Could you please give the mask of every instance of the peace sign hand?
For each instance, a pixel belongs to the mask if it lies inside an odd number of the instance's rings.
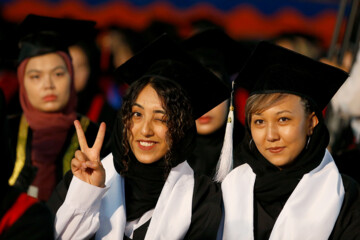
[[[71,168],[73,175],[77,177],[83,181],[96,186],[101,187],[105,187],[105,170],[102,165],[100,159],[100,152],[104,139],[106,127],[105,123],[101,123],[94,145],[90,149],[88,146],[84,132],[79,121],[75,119],[74,123],[76,130],[79,143],[81,150],[77,150],[74,157],[71,162]]]

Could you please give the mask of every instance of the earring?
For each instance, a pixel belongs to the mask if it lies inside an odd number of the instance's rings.
[[[305,149],[307,149],[310,141],[311,140],[311,136],[312,135],[308,136],[307,143]]]

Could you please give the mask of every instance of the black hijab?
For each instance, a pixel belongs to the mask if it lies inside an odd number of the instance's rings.
[[[256,175],[254,190],[254,196],[256,200],[265,203],[270,203],[276,201],[285,202],[293,191],[301,179],[303,175],[309,172],[318,166],[322,160],[329,142],[329,133],[322,116],[321,112],[316,112],[319,122],[315,128],[308,144],[307,145],[298,156],[292,165],[285,169],[280,170],[265,159],[257,149],[254,143],[249,144],[251,137],[249,127],[247,126],[246,136],[235,153],[235,157],[240,164],[244,163],[248,163]]]
[[[170,163],[170,170],[166,163],[164,158],[150,164],[144,164],[138,161],[130,149],[127,155],[122,144],[124,126],[120,112],[119,113],[115,123],[113,135],[113,148],[112,152],[114,157],[114,165],[117,172],[122,174],[125,179],[126,212],[128,221],[135,220],[151,209],[155,208],[156,204],[171,168],[175,167],[186,160],[193,150],[196,133],[196,129],[195,125],[189,129],[182,140],[171,149],[173,156]],[[122,159],[128,159],[128,168],[124,171],[125,167],[123,163]]]

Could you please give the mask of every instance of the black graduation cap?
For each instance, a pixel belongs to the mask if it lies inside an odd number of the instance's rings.
[[[251,95],[258,93],[291,93],[308,99],[314,103],[320,110],[324,109],[334,95],[347,78],[349,74],[340,69],[315,60],[290,50],[267,42],[260,42],[245,65],[240,72],[235,81],[236,83],[245,82],[250,83],[245,85],[251,86],[249,90]]]
[[[77,41],[85,35],[87,36],[95,33],[95,28],[96,22],[92,21],[70,19],[66,18],[56,18],[29,14],[19,26],[18,33],[20,50],[19,61],[20,62],[26,58],[44,54],[56,51],[63,51],[68,52],[68,47]]]
[[[226,81],[229,85],[229,76],[237,72],[246,61],[253,50],[253,48],[240,42],[236,41],[224,32],[224,30],[220,28],[209,28],[197,33],[183,42],[185,49],[206,67],[218,72],[222,75],[222,80]]]
[[[181,85],[187,92],[193,105],[193,114],[195,120],[222,102],[230,97],[230,89],[224,83],[208,70],[202,66],[199,62],[189,55],[186,52],[182,47],[171,40],[170,37],[164,34],[122,65],[116,69],[115,75],[119,80],[124,81],[130,84],[140,78],[146,76],[157,76],[175,81]]]

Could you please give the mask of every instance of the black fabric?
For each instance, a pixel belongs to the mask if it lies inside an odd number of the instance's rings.
[[[351,177],[357,181],[359,183],[360,183],[360,179],[359,168],[357,167],[359,163],[360,155],[360,151],[359,146],[355,148],[350,150],[347,150],[333,156],[340,173],[345,174]]]
[[[194,187],[192,205],[192,215],[190,227],[184,239],[195,240],[210,239],[216,239],[217,234],[222,216],[222,192],[219,184],[215,183],[209,178],[203,175],[194,174]],[[53,214],[55,214],[65,200],[66,194],[73,176],[70,170],[58,185],[47,203]],[[149,221],[144,224],[134,231],[134,240],[143,239],[146,234],[150,222]]]
[[[14,164],[13,160],[14,158],[10,151],[10,147],[9,134],[10,136],[8,125],[6,114],[7,114],[6,107],[6,103],[4,95],[1,89],[0,90],[0,149],[1,155],[0,159],[1,163],[0,174],[0,189],[4,195],[7,191],[9,186],[8,185],[8,179],[10,178]]]
[[[18,35],[20,46],[20,50],[18,62],[20,62],[27,58],[57,51],[62,51],[68,53],[68,46],[77,41],[84,35],[94,35],[95,31],[94,27],[97,22],[91,21],[48,17],[30,14],[20,23],[18,30]]]
[[[360,223],[360,185],[351,178],[345,175],[342,175],[342,178],[345,191],[345,195],[342,207],[337,220],[335,224],[334,228],[328,240],[344,240],[342,239],[351,240],[360,240],[360,227],[359,229]]]
[[[26,239],[43,240],[41,239],[47,240],[54,239],[54,232],[53,219],[49,210],[43,203],[36,203],[28,208],[24,213],[7,231],[3,232],[0,236],[0,240],[21,240]],[[1,201],[1,212],[3,213],[7,211],[17,199],[21,192],[15,188],[11,188],[11,190],[7,193],[5,198]],[[1,218],[3,215],[1,213]]]
[[[221,128],[212,133],[207,135],[203,135],[197,134],[196,138],[195,147],[193,153],[189,156],[188,161],[189,165],[191,166],[195,173],[203,174],[211,178],[214,176],[216,169],[217,163],[219,159],[221,151],[223,144],[226,125],[225,123]]]
[[[216,239],[222,215],[222,211],[221,207],[222,201],[222,196],[221,192],[220,185],[211,181],[211,179],[205,176],[195,175],[194,191],[193,196],[192,213],[191,224],[187,233],[183,239],[190,240],[201,240],[205,239],[209,240]],[[133,240],[141,240],[145,238],[146,233],[151,221],[151,219],[145,223],[134,231],[133,236]]]
[[[140,52],[115,70],[116,79],[121,82],[124,81],[130,85],[137,80],[143,77],[148,77],[155,76],[159,78],[171,79],[179,84],[187,93],[190,99],[193,111],[193,119],[197,119],[222,102],[230,97],[230,88],[213,74],[192,57],[179,45],[174,42],[166,35],[163,35],[154,41]]]
[[[129,168],[125,175],[125,181],[126,209],[127,221],[131,221],[139,218],[145,213],[150,210],[154,208],[156,204],[166,180],[165,175],[166,171],[165,168],[164,159],[160,159],[159,161],[149,164],[143,164],[136,160],[135,156],[131,152],[130,156],[131,160],[129,163]]]
[[[315,127],[309,143],[298,156],[292,165],[282,170],[280,170],[265,159],[257,149],[254,143],[249,147],[250,137],[249,131],[247,131],[246,136],[240,146],[240,150],[235,151],[235,158],[239,159],[244,163],[248,163],[251,167],[256,175],[256,179],[254,189],[255,198],[263,203],[270,203],[276,201],[286,201],[299,182],[303,175],[310,171],[319,165],[325,153],[326,148],[329,142],[329,134],[322,117],[321,113],[317,113],[319,121],[318,125]]]
[[[37,173],[37,168],[31,164],[31,149],[32,131],[29,127],[28,132],[28,136],[26,144],[26,151],[25,164],[16,181],[15,186],[23,191],[27,191]],[[20,122],[21,115],[11,116],[7,119],[9,120],[10,134],[11,154],[16,157],[16,152],[18,137],[19,126]],[[57,167],[56,171],[57,179],[59,183],[63,176],[63,158],[65,153],[71,142],[71,139],[74,135],[76,131],[73,125],[69,130],[68,134],[63,147],[58,156],[56,162]],[[95,141],[96,136],[98,131],[98,126],[94,123],[90,122],[85,133],[86,138],[89,146],[92,146]],[[102,149],[100,154],[103,158],[110,153],[111,149],[111,141],[110,134],[107,130],[105,137]],[[81,120],[81,115],[78,115],[78,120]],[[13,161],[16,161],[15,157]]]
[[[138,162],[130,148],[127,155],[122,144],[123,124],[121,114],[119,113],[115,122],[112,139],[113,147],[114,165],[117,172],[121,173],[124,169],[123,161],[125,158],[128,164],[128,168],[124,175],[125,181],[126,203],[127,220],[130,221],[139,218],[146,212],[154,208],[156,204],[170,170],[187,159],[193,149],[196,131],[195,126],[189,129],[182,140],[171,150],[174,154],[170,164],[171,168],[167,168],[163,159],[151,164],[143,164]]]
[[[303,175],[309,172],[318,166],[322,160],[327,146],[329,142],[329,134],[322,117],[321,113],[317,113],[319,124],[315,127],[308,146],[304,148],[292,165],[287,168],[280,170],[264,158],[256,148],[254,143],[250,144],[250,135],[248,130],[246,136],[235,153],[235,158],[241,161],[240,164],[244,163],[248,163],[256,175],[254,190],[254,233],[255,239],[268,239],[270,235],[275,222],[287,200],[301,179]]]
[[[282,47],[266,42],[260,42],[245,65],[239,73],[235,82],[247,86],[250,91],[250,95],[258,93],[291,93],[311,100],[320,110],[324,109],[330,100],[347,78],[349,74],[340,69],[323,63]]]

